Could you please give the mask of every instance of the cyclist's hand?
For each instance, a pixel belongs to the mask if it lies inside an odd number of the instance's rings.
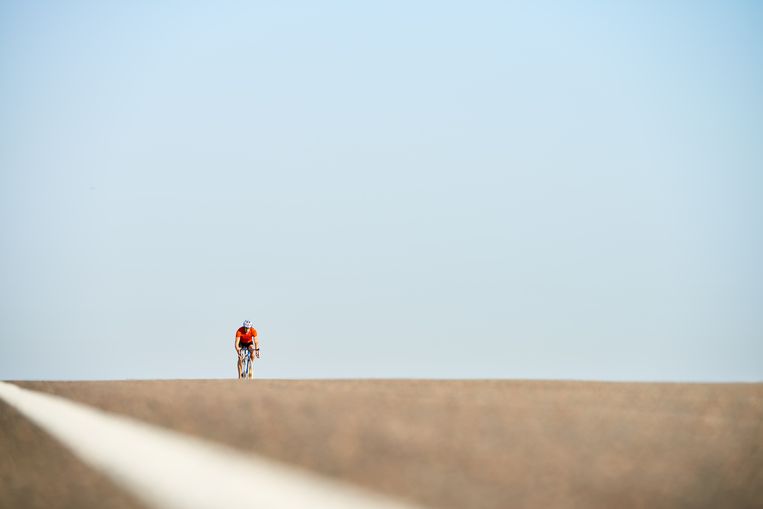
[[[260,358],[260,354],[259,350],[255,350],[255,357],[259,359]]]

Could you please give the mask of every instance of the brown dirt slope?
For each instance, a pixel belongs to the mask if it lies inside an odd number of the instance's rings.
[[[341,380],[331,381],[207,381],[32,382],[21,384],[251,451],[433,507],[452,508],[536,508],[540,507],[621,508],[744,508],[763,507],[763,384],[686,384],[513,381]]]

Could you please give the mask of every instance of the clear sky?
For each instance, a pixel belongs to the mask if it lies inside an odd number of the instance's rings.
[[[524,2],[140,2],[4,2],[0,3],[0,306],[0,379],[53,378],[59,379],[218,377],[234,376],[233,331],[250,317],[261,334],[263,356],[256,372],[263,377],[473,377],[636,380],[763,380],[763,3],[742,1]]]

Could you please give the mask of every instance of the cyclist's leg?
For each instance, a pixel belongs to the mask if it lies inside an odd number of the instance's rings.
[[[242,359],[240,355],[237,355],[237,364],[238,378],[241,378],[242,370]]]
[[[254,345],[252,344],[248,346],[248,347],[250,354],[249,374],[249,378],[253,378],[253,365],[255,357]]]

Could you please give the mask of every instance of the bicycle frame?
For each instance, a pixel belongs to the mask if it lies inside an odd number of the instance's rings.
[[[252,359],[251,353],[248,348],[241,348],[241,353],[242,371],[241,369],[242,378],[253,378]]]

